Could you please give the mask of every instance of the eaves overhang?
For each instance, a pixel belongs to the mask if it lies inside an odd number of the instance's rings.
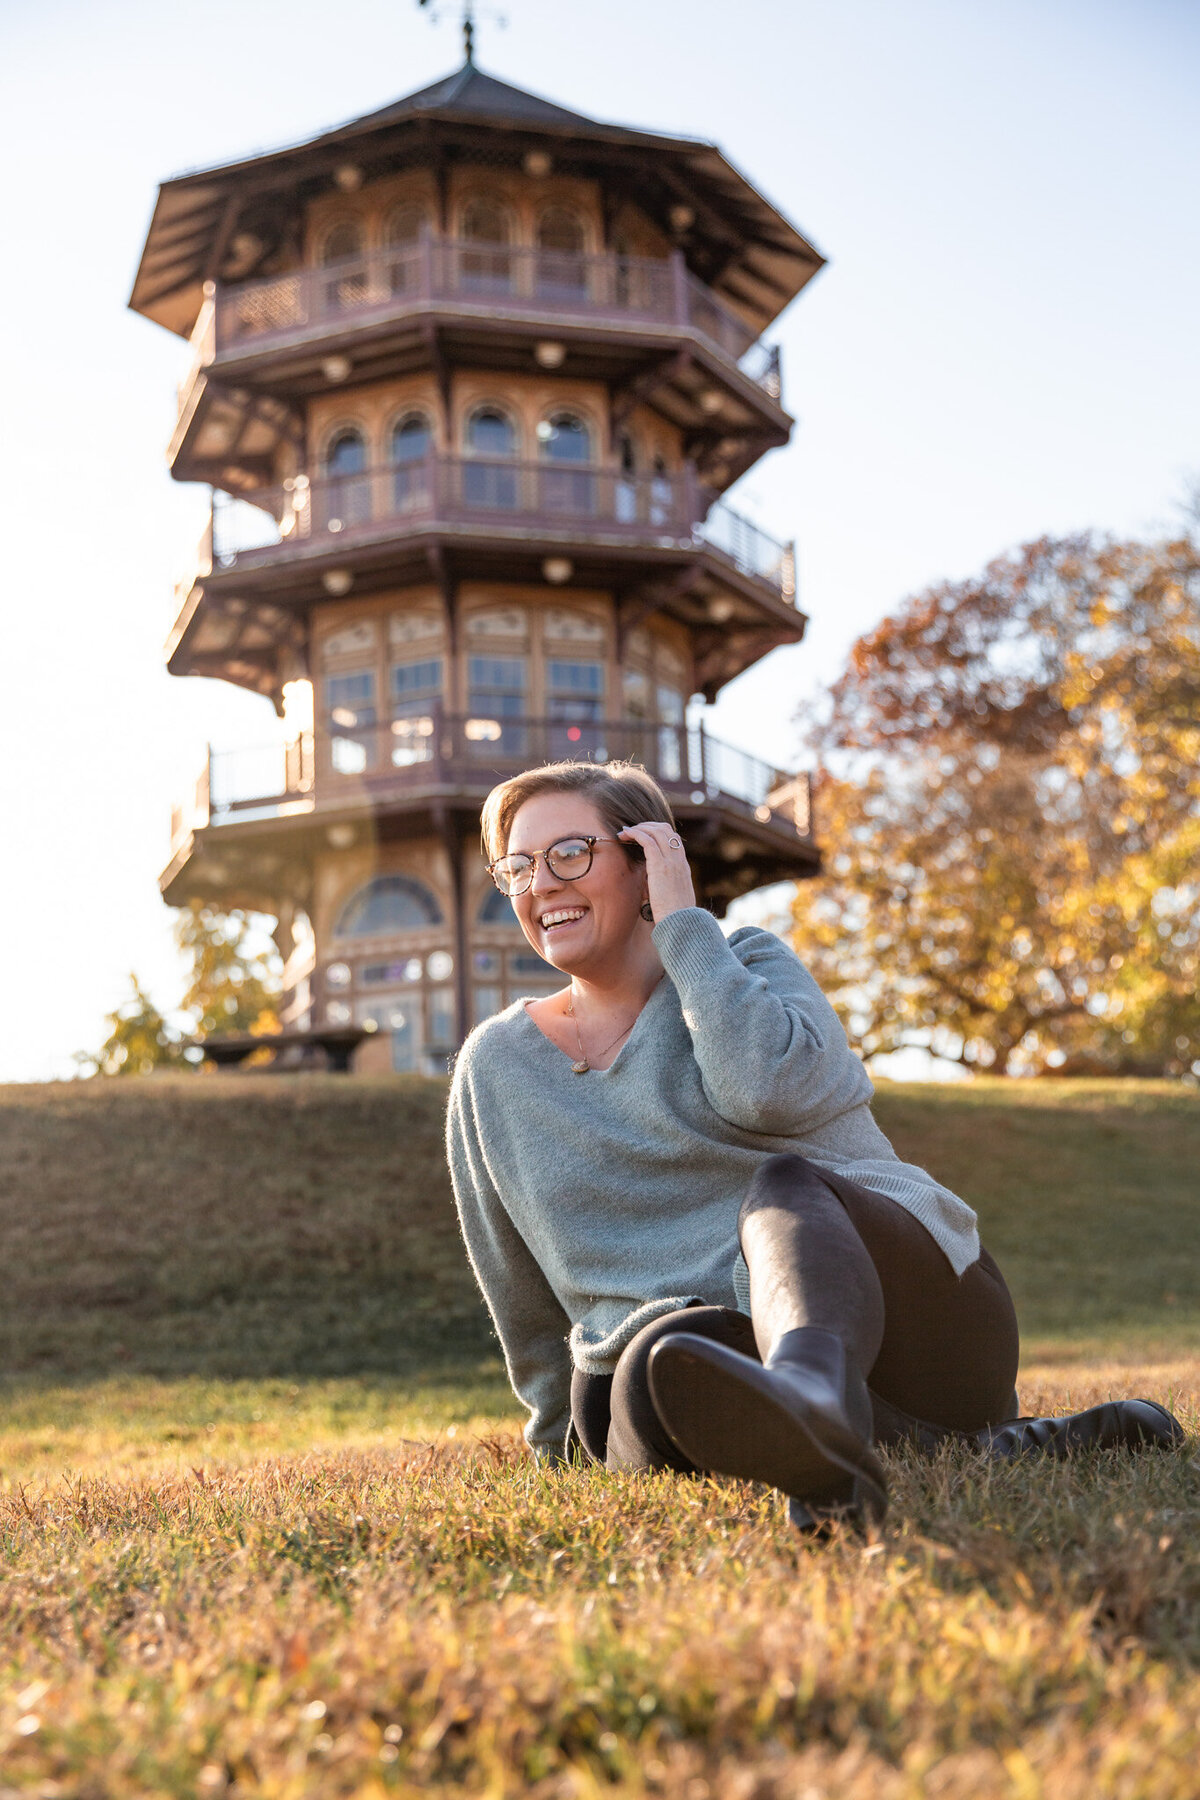
[[[683,207],[693,219],[680,244],[697,274],[762,332],[823,266],[824,257],[714,144],[705,140],[663,135],[590,119],[493,78],[469,63],[456,76],[293,146],[176,177],[161,184],[129,303],[132,309],[186,338],[191,333],[202,303],[204,282],[217,278],[243,211],[327,190],[348,148],[381,172],[452,148],[469,160],[471,152],[496,154],[496,133],[503,132],[516,159],[530,141],[556,143],[559,166],[595,176],[619,176],[638,191],[639,202],[654,212]]]

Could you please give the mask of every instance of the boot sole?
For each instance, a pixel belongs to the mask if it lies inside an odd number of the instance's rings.
[[[651,1397],[664,1426],[677,1448],[700,1469],[766,1483],[798,1502],[792,1521],[800,1525],[802,1513],[819,1526],[822,1514],[882,1518],[887,1505],[884,1471],[868,1445],[815,1406],[805,1410],[786,1405],[772,1388],[768,1373],[757,1363],[696,1334],[672,1333],[653,1347],[647,1368]]]
[[[979,1435],[984,1450],[998,1459],[1015,1461],[1028,1456],[1042,1456],[1052,1460],[1063,1460],[1093,1450],[1122,1449],[1135,1453],[1156,1449],[1175,1449],[1186,1440],[1186,1434],[1172,1414],[1158,1403],[1142,1399],[1101,1403],[1077,1414],[1014,1422],[1014,1427],[999,1426]],[[1133,1409],[1148,1408],[1152,1417],[1144,1418]],[[1005,1430],[1015,1430],[1012,1442],[1005,1441]],[[1031,1428],[1042,1427],[1037,1436]],[[1024,1425],[1025,1431],[1013,1429]]]

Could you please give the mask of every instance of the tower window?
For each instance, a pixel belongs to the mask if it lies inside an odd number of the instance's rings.
[[[325,460],[326,472],[332,476],[343,476],[361,473],[365,467],[365,445],[363,437],[357,429],[349,428],[338,433],[327,449]]]
[[[560,410],[538,425],[537,433],[541,454],[545,459],[556,462],[588,463],[591,451],[591,439],[587,426],[576,414]]]
[[[477,923],[481,925],[518,928],[512,901],[493,886],[489,886],[477,913]],[[490,952],[477,952],[475,962],[475,972],[484,975],[494,974],[498,971],[499,959],[497,954]]]
[[[343,908],[334,929],[334,936],[338,938],[375,936],[425,928],[442,923],[442,913],[433,892],[423,883],[409,877],[392,875],[376,877],[359,890]]]
[[[366,473],[366,450],[364,438],[356,428],[345,428],[338,432],[328,446],[325,456],[326,479],[315,497],[315,529],[334,533],[365,522],[371,517],[371,499],[370,480]]]
[[[364,238],[361,224],[357,221],[344,220],[334,225],[327,234],[322,245],[321,262],[327,268],[363,254]]]
[[[331,764],[335,772],[349,774],[361,773],[376,760],[376,697],[375,674],[371,669],[328,676],[324,684],[327,728],[330,734]]]
[[[516,469],[502,466],[502,459],[514,459],[517,447],[516,430],[510,417],[497,406],[481,406],[472,413],[467,424],[467,445],[470,459],[463,468],[463,496],[466,506],[494,509],[515,510],[518,504],[518,481]]]
[[[432,433],[428,419],[420,412],[407,415],[393,427],[390,438],[390,457],[393,467],[393,499],[397,511],[408,511],[428,502],[430,497],[428,457],[432,446]]]
[[[467,434],[468,446],[472,454],[482,456],[513,457],[516,451],[516,433],[511,418],[498,407],[484,406],[475,410],[469,419]]]
[[[597,726],[603,716],[604,668],[600,662],[551,660],[547,664],[546,708],[549,719],[555,722],[549,733],[549,752],[552,758],[579,758],[603,748]]]
[[[585,237],[582,223],[577,215],[566,208],[554,207],[543,213],[538,224],[537,286],[540,293],[566,300],[583,297],[587,290],[587,265],[584,257]]]
[[[554,706],[586,706],[593,709],[585,716],[598,717],[604,690],[604,669],[602,663],[585,661],[550,660],[547,670],[547,695],[552,717],[576,716],[553,711]]]
[[[430,760],[433,751],[434,709],[440,701],[442,692],[442,661],[440,657],[392,665],[391,674],[392,702],[392,739],[391,760],[394,766],[402,767]]]
[[[594,511],[594,480],[588,467],[591,451],[591,437],[585,422],[572,412],[558,411],[540,423],[537,429],[541,460],[554,466],[539,472],[541,510],[554,514],[587,515]]]
[[[386,218],[383,233],[383,240],[386,246],[406,246],[418,243],[422,235],[425,218],[423,207],[409,203],[393,209]]]
[[[367,273],[363,254],[365,245],[362,225],[359,221],[343,220],[334,225],[327,234],[322,245],[321,260],[323,267],[338,273],[324,284],[325,311],[333,313],[361,304],[367,292]]]
[[[507,248],[510,236],[508,216],[497,202],[485,197],[477,197],[468,202],[463,211],[461,221],[461,236],[464,241],[459,251],[459,273],[462,287],[469,291],[508,291],[512,280],[512,258]]]
[[[385,218],[382,239],[387,254],[385,261],[388,285],[393,296],[416,289],[420,283],[420,248],[425,226],[424,208],[412,203],[395,207]]]
[[[525,732],[523,726],[515,722],[522,719],[526,711],[527,670],[525,658],[470,656],[468,660],[469,697],[468,749],[482,756],[505,758],[523,755],[525,751]]]

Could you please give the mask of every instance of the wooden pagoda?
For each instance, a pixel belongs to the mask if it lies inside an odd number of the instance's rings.
[[[789,433],[777,355],[761,334],[821,266],[822,257],[712,145],[598,123],[487,76],[470,60],[450,78],[296,147],[170,180],[161,187],[130,304],[192,345],[167,457],[174,477],[212,485],[212,515],[167,645],[171,673],[217,677],[271,698],[282,721],[269,748],[214,754],[174,821],[163,896],[272,913],[286,965],[284,1023],[298,1031],[374,1024],[359,1066],[438,1071],[473,1023],[515,998],[562,982],[527,946],[478,855],[480,802],[497,779],[547,758],[639,759],[671,794],[707,904],[817,870],[807,782],[720,743],[685,718],[690,695],[708,697],[774,647],[802,638],[792,552],[724,505],[722,491]]]

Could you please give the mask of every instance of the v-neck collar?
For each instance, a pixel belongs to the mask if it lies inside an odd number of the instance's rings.
[[[614,1072],[638,1035],[643,1021],[663,990],[672,988],[672,984],[664,971],[636,1017],[627,1037],[611,1063],[604,1069],[589,1068],[588,1075],[606,1076]],[[553,1054],[558,1058],[573,1072],[573,1064],[577,1059],[556,1044],[529,1013],[527,1001],[523,999],[516,1004],[519,1014]]]

